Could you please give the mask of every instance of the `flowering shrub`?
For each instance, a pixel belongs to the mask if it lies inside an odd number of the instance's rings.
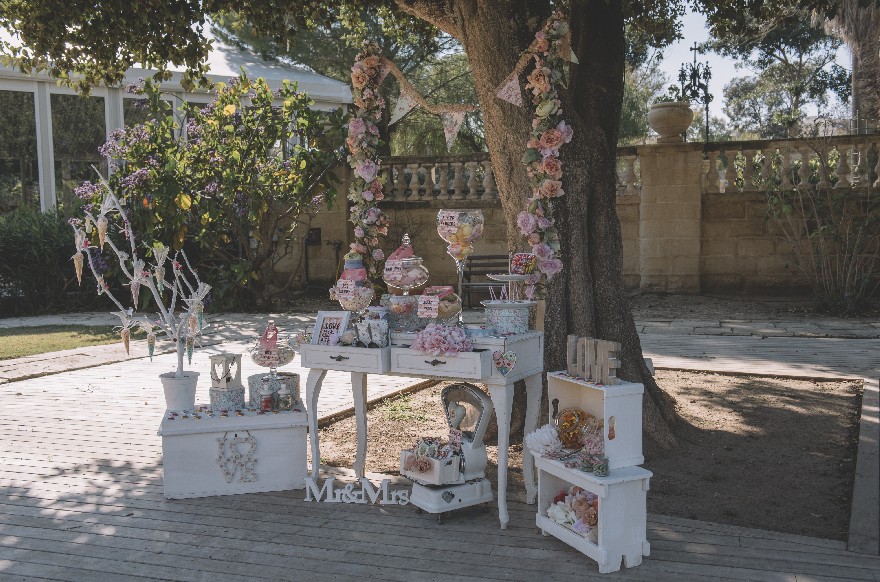
[[[353,116],[349,122],[346,143],[349,150],[348,160],[353,170],[354,178],[348,197],[352,204],[350,220],[354,225],[355,241],[351,243],[351,251],[346,255],[347,259],[363,259],[371,279],[375,282],[381,278],[385,256],[379,245],[379,237],[388,234],[388,218],[377,205],[384,198],[383,189],[384,177],[379,176],[380,162],[378,158],[379,132],[376,122],[380,120],[385,103],[377,90],[388,70],[383,70],[378,47],[365,41],[363,49],[356,58],[351,75],[355,108]]]
[[[342,126],[341,115],[311,111],[311,99],[287,81],[274,92],[263,79],[252,80],[244,76],[216,85],[215,99],[207,105],[184,104],[178,112],[187,114],[183,123],[157,86],[149,82],[127,87],[127,91],[144,97],[140,105],[150,113],[146,123],[114,130],[100,152],[111,158],[114,171],[108,183],[124,199],[135,228],[149,248],[154,241],[170,241],[174,250],[187,246],[190,256],[197,260],[201,275],[212,284],[224,306],[270,306],[296,279],[297,273],[276,273],[276,266],[293,252],[294,232],[315,211],[332,198],[332,168],[340,158],[342,135],[324,128]],[[87,181],[76,190],[81,199],[94,200],[98,189]]]
[[[560,243],[553,216],[553,199],[565,195],[562,185],[563,168],[559,156],[560,147],[572,140],[573,130],[562,118],[563,113],[557,91],[557,84],[561,83],[569,49],[564,39],[568,32],[568,24],[561,13],[557,13],[536,34],[534,70],[529,74],[526,89],[531,92],[535,113],[532,125],[532,133],[522,160],[526,166],[532,189],[527,208],[518,215],[517,225],[537,256],[537,272],[528,282],[527,295],[531,296],[536,290],[541,292],[547,280],[562,270],[563,264],[559,257]]]
[[[473,350],[473,344],[466,334],[463,328],[455,326],[447,326],[440,324],[429,324],[425,329],[417,333],[410,348],[431,355],[438,356],[443,355],[449,357],[454,356],[461,352],[468,352]]]

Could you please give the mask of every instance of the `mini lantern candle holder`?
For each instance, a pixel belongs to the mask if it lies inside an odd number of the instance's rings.
[[[212,410],[231,409],[239,409],[244,407],[244,389],[241,379],[241,354],[221,353],[209,356],[210,364],[211,387],[209,391],[210,403]]]

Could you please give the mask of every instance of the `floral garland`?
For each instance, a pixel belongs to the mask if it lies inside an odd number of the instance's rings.
[[[380,120],[385,102],[378,92],[378,88],[388,70],[382,66],[379,47],[373,43],[365,42],[352,67],[352,81],[355,111],[348,125],[348,135],[346,143],[350,152],[347,159],[354,171],[354,178],[348,197],[353,204],[350,214],[350,220],[354,225],[355,241],[350,245],[351,251],[344,257],[349,260],[362,259],[373,281],[380,279],[385,256],[379,245],[379,236],[387,236],[389,219],[379,207],[378,202],[384,199],[383,188],[385,178],[380,175],[380,162],[377,151],[379,140],[379,131],[375,121]]]
[[[563,169],[558,156],[561,146],[572,141],[573,130],[562,118],[562,109],[557,87],[563,80],[564,70],[571,55],[568,23],[560,12],[556,12],[535,35],[536,39],[533,44],[535,65],[534,70],[528,75],[526,89],[531,91],[535,114],[532,124],[532,133],[522,160],[526,166],[533,194],[528,200],[527,209],[519,213],[517,223],[521,233],[525,236],[537,258],[537,271],[530,280],[527,292],[530,296],[537,290],[540,296],[543,292],[547,281],[562,270],[559,236],[555,227],[553,199],[565,195],[562,185]]]

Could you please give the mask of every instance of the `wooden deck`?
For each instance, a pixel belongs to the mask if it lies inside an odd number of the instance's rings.
[[[555,539],[542,537],[534,525],[534,507],[511,502],[511,526],[501,532],[495,513],[463,510],[439,526],[432,516],[416,514],[414,507],[375,507],[303,502],[303,491],[170,501],[162,496],[161,442],[156,433],[162,413],[162,398],[156,382],[133,381],[144,368],[158,374],[164,361],[138,360],[6,384],[0,391],[0,548],[0,581],[11,580],[237,580],[471,580],[646,580],[773,580],[801,582],[817,580],[880,580],[880,558],[845,552],[844,543],[654,515],[648,519],[652,553],[638,568],[600,576],[594,563]]]

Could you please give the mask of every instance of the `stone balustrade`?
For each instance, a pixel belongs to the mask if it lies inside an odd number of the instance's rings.
[[[703,187],[704,193],[761,192],[801,188],[811,185],[821,188],[857,188],[880,189],[880,137],[873,135],[858,136],[839,136],[811,139],[763,140],[742,142],[710,143],[704,148],[706,172]]]
[[[386,158],[381,167],[386,180],[384,193],[386,200],[400,202],[442,200],[498,201],[499,197],[492,166],[488,153],[480,153],[439,156],[402,156]],[[636,147],[625,147],[618,150],[618,190],[620,195],[630,196],[639,195],[638,157]]]

